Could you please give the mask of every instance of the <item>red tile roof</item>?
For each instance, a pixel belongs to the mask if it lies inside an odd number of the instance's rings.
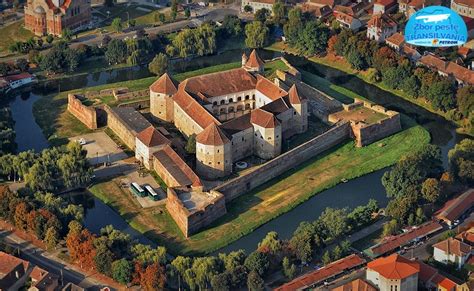
[[[259,56],[256,50],[254,49],[251,53],[246,63],[245,62],[245,67],[250,68],[259,68],[265,65],[263,61]]]
[[[256,89],[263,94],[272,100],[275,100],[287,95],[287,92],[279,87],[275,84],[261,75],[257,75],[257,78]]]
[[[348,14],[338,11],[334,11],[333,14],[338,21],[348,24],[351,24],[356,18]]]
[[[467,210],[474,205],[474,189],[470,189],[465,192],[459,196],[447,202],[444,207],[435,213],[436,218],[446,220],[444,221],[452,222],[457,219]]]
[[[148,147],[153,147],[166,144],[171,144],[171,142],[164,136],[152,126],[150,126],[138,134],[137,137],[142,143]]]
[[[288,91],[290,103],[293,104],[301,104],[301,101],[305,98],[301,98],[304,97],[299,93],[297,88],[295,84],[293,84],[289,91]]]
[[[457,239],[472,246],[474,246],[474,227],[471,227],[471,228],[457,235],[456,238]]]
[[[156,80],[150,87],[150,91],[157,93],[165,94],[167,95],[171,95],[176,94],[179,83],[171,78],[167,73],[164,73],[161,77]]]
[[[419,62],[424,65],[428,67],[452,76],[468,84],[474,84],[474,72],[453,62],[448,62],[443,60],[432,54],[426,54],[420,58]]]
[[[444,252],[449,254],[453,254],[459,257],[463,257],[471,253],[471,248],[469,245],[458,240],[453,238],[449,238],[445,240],[444,240],[433,245],[433,248],[436,248],[443,251]]]
[[[324,17],[331,14],[332,10],[328,5],[321,5],[317,4],[315,5],[310,2],[308,2],[303,4],[302,3],[301,9],[302,7],[302,11],[313,15],[316,17]]]
[[[384,40],[388,43],[390,43],[392,44],[400,47],[405,41],[403,35],[399,33],[396,33],[392,35]]]
[[[159,161],[175,180],[183,186],[187,186],[191,185],[196,187],[203,186],[199,178],[193,171],[181,158],[168,144],[161,149],[153,154],[155,158]]]
[[[220,122],[198,102],[190,95],[187,92],[180,88],[176,94],[172,97],[176,104],[192,119],[203,129],[204,129],[211,124],[214,123],[220,124]]]
[[[4,79],[10,82],[11,82],[24,79],[31,78],[34,76],[30,74],[25,72],[26,73],[22,73],[14,75],[5,76]]]
[[[457,284],[448,278],[438,273],[432,280],[432,281],[436,286],[440,286],[444,288],[449,291],[455,291],[457,286]]]
[[[39,281],[49,273],[47,271],[42,269],[37,266],[35,266],[30,274],[30,277],[35,281]]]
[[[4,252],[0,252],[0,279],[6,275],[11,273],[13,271],[20,265],[22,265],[25,271],[26,271],[30,263],[26,261]]]
[[[331,289],[333,291],[376,291],[377,289],[367,282],[361,279],[356,279],[341,286]]]
[[[369,21],[368,20],[367,26],[370,27],[374,26],[380,29],[383,29],[387,27],[393,27],[398,26],[396,22],[392,17],[387,14],[383,13],[384,14],[379,14],[373,15]]]
[[[474,0],[451,0],[454,2],[459,5],[463,5],[467,6],[472,7],[474,6]]]
[[[365,263],[366,260],[355,254],[353,254],[348,256],[337,261],[331,263],[324,267],[307,274],[301,276],[275,289],[275,290],[280,291],[291,291],[299,289],[308,288],[319,283],[327,279],[338,275],[345,271],[359,266]]]
[[[371,251],[376,255],[382,255],[386,253],[394,250],[414,240],[414,239],[423,237],[442,229],[442,227],[439,223],[434,221],[431,221],[421,225],[420,226],[402,234],[395,236],[391,237],[387,239],[381,243],[371,248]]]
[[[368,263],[367,268],[374,271],[378,273],[383,277],[387,279],[398,280],[407,278],[416,274],[420,271],[420,267],[418,263],[414,261],[411,261],[397,254],[393,254],[387,257],[377,259]]]
[[[230,141],[225,134],[222,129],[221,129],[214,123],[210,125],[201,132],[196,136],[196,142],[205,145],[211,145],[218,146],[223,145],[230,142]]]
[[[420,281],[426,284],[434,278],[434,276],[438,274],[438,270],[435,268],[421,261],[416,261],[419,263],[420,269],[419,276],[418,276]]]
[[[334,7],[335,1],[336,0],[310,0],[309,3],[323,5],[327,5],[331,7],[331,8]]]
[[[383,5],[381,6],[388,7],[394,5],[398,2],[394,0],[376,0],[374,4]]]
[[[183,89],[189,93],[194,94],[200,93],[207,97],[217,97],[229,94],[255,89],[256,85],[256,80],[254,76],[242,68],[238,68],[221,72],[219,72],[188,78],[179,85],[179,89]]]
[[[255,124],[264,128],[274,128],[281,124],[273,114],[259,108],[260,109],[256,109],[251,112],[251,116],[250,123]]]

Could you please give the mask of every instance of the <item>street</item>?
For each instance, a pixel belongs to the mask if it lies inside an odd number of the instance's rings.
[[[79,271],[74,267],[58,259],[59,258],[50,257],[48,253],[43,250],[24,240],[7,230],[2,229],[0,232],[0,239],[7,244],[16,249],[20,249],[20,257],[36,265],[61,277],[61,273],[65,282],[71,282],[84,288],[93,288],[90,290],[99,290],[100,287],[108,286],[107,284],[86,276]]]

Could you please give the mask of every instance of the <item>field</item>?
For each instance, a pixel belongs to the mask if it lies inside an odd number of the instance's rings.
[[[0,28],[0,57],[8,53],[8,46],[17,41],[25,41],[30,38],[35,35],[23,27],[24,20],[20,20],[10,24],[4,27]]]

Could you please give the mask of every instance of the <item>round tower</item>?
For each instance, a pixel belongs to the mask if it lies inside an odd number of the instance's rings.
[[[232,171],[232,149],[230,141],[222,130],[214,123],[212,123],[196,136],[196,169],[199,174],[210,179],[215,179],[229,175]]]
[[[150,113],[155,117],[162,120],[169,122],[173,122],[173,100],[170,98],[177,92],[178,86],[178,82],[174,81],[166,72],[156,81],[150,86]]]

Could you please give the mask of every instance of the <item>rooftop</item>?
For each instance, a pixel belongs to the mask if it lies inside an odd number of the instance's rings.
[[[259,68],[263,66],[264,66],[264,62],[259,56],[256,50],[254,49],[253,49],[249,56],[249,57],[246,63],[245,62],[245,67],[250,68]]]
[[[379,14],[373,15],[367,24],[368,27],[374,26],[380,29],[384,29],[384,28],[397,26],[397,24],[395,20],[390,16],[388,14],[382,13],[383,14]]]
[[[436,248],[448,254],[453,254],[460,257],[463,257],[470,254],[471,252],[471,247],[467,244],[456,239],[452,238],[447,238],[449,239],[444,240],[433,245],[433,248]]]
[[[179,85],[179,83],[173,79],[166,73],[164,73],[161,77],[154,82],[150,87],[150,91],[158,93],[160,93],[168,95],[172,95],[176,93]]]
[[[166,169],[177,181],[180,185],[187,186],[202,186],[201,182],[199,178],[193,171],[181,158],[168,144],[161,149],[153,154],[154,156]]]
[[[340,274],[346,270],[365,264],[366,260],[355,254],[353,254],[348,256],[337,261],[331,263],[319,269],[307,274],[298,277],[290,282],[283,285],[274,290],[281,291],[292,291],[301,289],[305,289],[320,283],[329,278],[336,276]]]
[[[171,143],[168,139],[152,126],[150,126],[138,134],[137,137],[142,143],[148,147],[153,147],[166,144],[170,144]]]
[[[0,279],[4,278],[7,275],[17,268],[18,266],[22,265],[25,271],[28,267],[30,263],[26,261],[4,252],[0,252]]]
[[[137,133],[141,132],[151,126],[151,123],[146,120],[139,112],[132,107],[112,107],[111,110],[126,124],[133,130]]]
[[[280,123],[275,116],[271,113],[262,109],[258,108],[258,109],[253,110],[251,114],[251,123],[260,126],[264,128],[273,128],[277,127]]]
[[[378,112],[370,108],[364,106],[360,106],[349,110],[348,111],[344,110],[331,114],[334,118],[340,120],[340,121],[344,120],[356,122],[363,122],[368,124],[372,124],[384,119],[388,117],[388,115]]]
[[[364,280],[360,279],[356,279],[341,286],[331,289],[331,291],[377,291],[377,288],[374,287],[370,284]]]
[[[385,41],[388,43],[395,44],[393,45],[400,46],[405,42],[404,37],[402,34],[397,32],[397,33],[394,34],[387,38],[386,39]]]
[[[212,199],[216,198],[211,194],[207,192],[195,191],[182,191],[178,189],[174,189],[179,198],[188,211],[192,213],[201,209],[207,206]]]
[[[470,189],[465,192],[459,196],[445,203],[445,205],[440,210],[435,213],[435,216],[439,219],[447,220],[448,222],[452,222],[460,217],[467,210],[474,205],[474,189]]]
[[[230,142],[230,141],[225,134],[222,129],[221,129],[214,123],[212,123],[196,136],[196,142],[205,145],[214,145],[218,146],[223,145]]]
[[[374,271],[378,273],[382,276],[387,279],[396,280],[404,279],[414,275],[420,271],[420,267],[418,263],[414,261],[411,261],[397,254],[393,254],[387,257],[377,259],[368,263],[367,268]]]

